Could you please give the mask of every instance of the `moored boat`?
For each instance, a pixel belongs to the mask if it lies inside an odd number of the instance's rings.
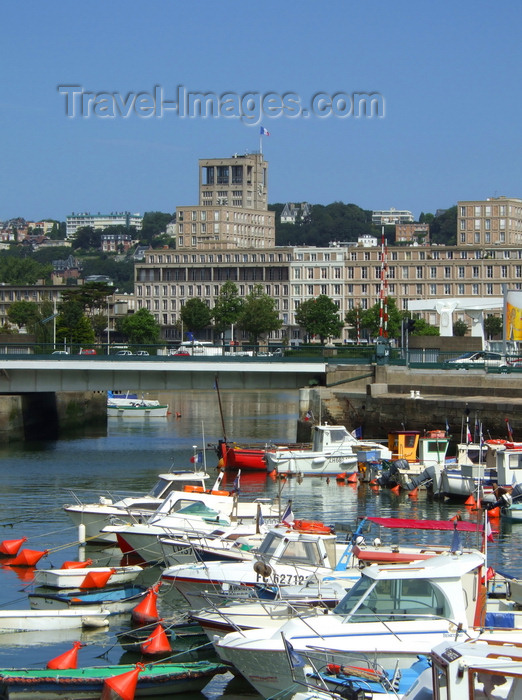
[[[135,669],[135,665],[109,665],[107,666],[94,666],[75,669],[0,669],[0,681],[1,697],[6,700],[13,698],[20,700],[30,700],[36,697],[40,700],[54,700],[60,697],[74,699],[100,698],[105,681]],[[144,666],[138,677],[135,696],[145,698],[159,695],[182,694],[199,691],[217,674],[224,673],[228,668],[222,664],[205,661],[181,663],[157,663]]]
[[[53,593],[39,591],[29,594],[29,602],[32,609],[43,610],[82,609],[86,611],[105,611],[111,614],[117,614],[130,611],[141,602],[147,593],[147,588],[143,586],[129,585],[92,591],[79,590],[73,589],[65,592]]]
[[[87,611],[80,609],[46,610],[17,609],[19,610],[0,610],[0,633],[7,632],[42,631],[87,627],[103,627],[108,625],[108,611],[104,610],[100,612],[94,611]]]
[[[104,580],[107,585],[114,585],[132,582],[143,570],[142,566],[134,565],[119,567],[95,567],[43,569],[34,571],[34,585],[59,589],[93,587],[97,587],[94,582],[99,578]]]

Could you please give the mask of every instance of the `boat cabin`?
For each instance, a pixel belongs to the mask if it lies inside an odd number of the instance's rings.
[[[185,487],[204,490],[208,488],[206,485],[210,475],[205,472],[200,471],[179,470],[166,473],[158,474],[158,480],[149,492],[147,496],[159,499],[165,499],[172,491],[183,491]]]
[[[449,698],[458,698],[462,700],[472,700],[480,698],[488,698],[492,700],[517,700],[522,697],[522,644],[499,640],[478,639],[465,642],[453,643],[446,641],[436,646],[432,653],[432,664],[431,683],[433,690],[433,700],[445,700]],[[404,697],[411,700],[427,696],[421,694],[427,690],[420,677],[418,681]]]
[[[391,431],[388,435],[388,447],[392,453],[392,460],[404,459],[409,462],[416,462],[420,435],[420,431],[408,431],[399,430],[395,431]]]
[[[317,535],[290,530],[286,528],[275,528],[269,531],[259,547],[257,555],[258,561],[265,562],[276,559],[279,563],[296,564],[303,566],[326,567],[334,568],[337,562],[336,535]]]
[[[312,450],[319,452],[326,451],[333,447],[339,446],[345,443],[358,443],[357,439],[349,432],[345,426],[323,424],[314,426],[313,441]]]
[[[484,557],[477,553],[440,555],[420,562],[402,566],[398,565],[386,566],[373,565],[361,570],[361,578],[334,609],[334,613],[346,616],[346,622],[374,622],[377,616],[379,620],[387,622],[405,620],[426,619],[427,616],[440,617],[451,620],[466,629],[476,624],[480,609],[481,596],[476,594],[480,588]]]

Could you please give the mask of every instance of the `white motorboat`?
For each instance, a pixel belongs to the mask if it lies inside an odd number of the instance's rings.
[[[317,649],[328,650],[328,663],[353,664],[361,654],[366,654],[387,669],[392,659],[401,668],[409,667],[419,653],[428,654],[434,645],[451,635],[455,641],[466,638],[476,624],[481,624],[485,598],[482,581],[484,557],[478,552],[466,554],[448,554],[403,566],[371,566],[363,569],[361,578],[333,611],[321,616],[298,616],[276,629],[261,629],[231,633],[215,642],[215,648],[222,659],[230,663],[266,698],[277,694],[283,698],[284,689],[291,689],[294,681],[285,653],[285,638],[297,653]],[[301,672],[301,680],[305,682],[303,669],[293,669]]]
[[[108,611],[104,610],[100,612],[75,609],[53,610],[0,610],[0,634],[7,632],[42,631],[86,627],[104,627],[108,625]]]
[[[192,609],[208,607],[210,601],[219,604],[223,601],[224,595],[242,597],[256,595],[259,589],[276,591],[285,586],[304,586],[309,580],[315,582],[329,576],[341,577],[350,587],[360,578],[359,568],[342,566],[341,570],[335,571],[350,545],[336,543],[336,534],[318,534],[311,532],[303,532],[283,526],[270,529],[256,553],[254,561],[235,562],[208,562],[179,565],[167,568],[163,571],[162,580],[168,583],[186,598]]]
[[[57,569],[43,569],[34,571],[34,582],[35,586],[60,589],[89,587],[89,581],[107,577],[106,583],[110,585],[115,585],[133,582],[138,575],[143,571],[143,567],[136,565],[130,565],[121,567],[89,567]],[[97,584],[92,583],[92,588]]]
[[[164,551],[160,542],[161,538],[193,537],[198,538],[203,536],[215,538],[251,536],[259,532],[261,519],[266,525],[279,523],[279,502],[261,498],[251,502],[246,502],[239,499],[237,494],[230,492],[213,489],[210,493],[196,492],[171,493],[154,513],[146,521],[120,525],[114,524],[104,528],[103,533],[109,533],[116,537],[122,553],[136,555],[146,562],[162,562],[164,558]]]
[[[280,474],[311,476],[317,475],[334,476],[344,473],[356,472],[358,468],[358,453],[365,451],[373,451],[378,459],[391,459],[391,452],[387,446],[377,442],[360,440],[354,437],[344,426],[323,424],[314,426],[312,449],[301,450],[287,449],[278,449],[267,451],[265,455],[268,473],[274,472]]]
[[[161,404],[158,400],[146,399],[142,397],[140,398],[135,394],[125,393],[127,394],[118,394],[108,390],[107,397],[107,413],[108,417],[163,417],[167,416],[169,408],[168,404]]]
[[[114,534],[102,532],[103,528],[112,523],[113,519],[117,518],[119,522],[134,522],[145,519],[154,513],[167,497],[173,492],[187,491],[204,492],[208,489],[207,483],[210,477],[205,471],[183,470],[173,470],[159,474],[157,481],[148,493],[140,496],[116,498],[110,493],[100,496],[97,503],[83,503],[75,491],[70,491],[76,502],[62,506],[76,526],[84,528],[84,536],[87,542],[113,544],[117,541]]]
[[[259,533],[246,535],[235,529],[231,533],[227,531],[220,535],[195,537],[190,536],[161,538],[160,542],[164,553],[163,561],[168,567],[186,563],[218,561],[253,561],[255,550],[262,542],[266,533],[266,527],[261,527]]]

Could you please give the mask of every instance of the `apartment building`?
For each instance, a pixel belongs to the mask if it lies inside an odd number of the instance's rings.
[[[267,164],[260,153],[223,159],[199,160],[199,205],[177,207],[177,249],[147,250],[135,269],[135,309],[146,308],[154,315],[167,342],[180,340],[180,310],[190,298],[203,299],[212,309],[225,281],[233,281],[244,298],[260,283],[264,292],[273,298],[283,323],[282,328],[271,335],[271,340],[292,339],[303,335],[295,320],[296,310],[303,301],[325,294],[332,298],[342,317],[352,308],[369,309],[380,300],[383,264],[386,270],[387,295],[395,299],[399,309],[407,311],[408,301],[444,298],[502,296],[503,284],[512,289],[522,289],[522,248],[512,236],[502,244],[492,239],[460,241],[458,246],[437,246],[421,241],[413,245],[388,246],[385,262],[380,241],[361,240],[357,243],[332,242],[328,247],[275,246],[274,214],[267,211]],[[377,212],[380,223],[412,224],[412,212],[392,210]],[[522,200],[506,200],[501,203],[506,209],[505,220],[517,217]],[[459,203],[459,212],[466,206],[466,231],[468,216],[474,218],[478,203]],[[438,325],[438,313],[426,310],[424,317],[429,324]],[[486,217],[488,204],[481,202],[481,213]],[[340,340],[348,339],[348,329],[344,328]],[[455,315],[465,321],[464,311]]]
[[[429,244],[429,224],[423,223],[399,223],[395,225],[395,243],[414,243]]]
[[[136,307],[149,309],[162,328],[163,337],[167,340],[180,340],[176,326],[181,308],[188,299],[195,297],[205,300],[212,308],[223,284],[230,279],[236,284],[241,296],[246,296],[256,284],[261,284],[265,292],[274,298],[283,323],[282,329],[272,334],[271,339],[296,338],[302,333],[295,322],[295,313],[300,303],[326,293],[337,305],[342,317],[352,308],[369,309],[379,301],[381,288],[382,251],[380,245],[372,248],[337,243],[328,247],[277,247],[264,251],[253,249],[190,253],[165,250],[147,251],[143,261],[136,263]],[[387,294],[395,299],[399,309],[406,311],[408,300],[472,297],[502,296],[504,284],[511,289],[522,289],[522,248],[469,246],[464,249],[453,246],[388,247],[386,266]],[[439,321],[437,312],[425,311],[423,315],[428,324],[437,325]],[[466,321],[464,312],[454,317]],[[348,329],[344,329],[342,340],[348,338]]]
[[[374,210],[372,213],[372,224],[377,226],[386,225],[391,225],[401,223],[405,223],[414,222],[414,216],[412,212],[408,210],[398,210],[392,207],[388,210]]]
[[[133,214],[129,212],[114,212],[107,214],[73,213],[66,217],[66,238],[73,238],[79,228],[90,226],[95,229],[104,229],[111,226],[122,225],[128,227],[133,226],[139,231],[142,227],[142,216],[138,213]]]
[[[457,207],[457,245],[522,245],[522,199],[501,196],[483,200],[459,201]]]

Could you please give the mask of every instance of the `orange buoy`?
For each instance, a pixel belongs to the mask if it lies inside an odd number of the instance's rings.
[[[172,651],[170,643],[164,628],[160,622],[145,641],[140,646],[141,652],[146,655],[153,655],[170,654]]]
[[[487,515],[489,519],[498,519],[500,516],[500,507],[496,507],[491,509],[487,511]]]
[[[160,621],[160,620],[157,608],[157,595],[161,584],[157,584],[150,588],[143,600],[132,610],[132,620],[138,624],[145,625]]]
[[[346,479],[348,483],[352,483],[352,484],[357,482],[357,473],[354,472],[354,473],[348,475]]]
[[[134,669],[125,673],[114,676],[105,680],[101,696],[101,700],[134,700],[138,679],[139,673],[144,670],[145,666],[141,663],[137,663]]]
[[[40,551],[35,550],[23,549],[18,554],[18,555],[8,562],[8,566],[35,566],[42,557],[48,554],[48,550]]]
[[[398,483],[397,485],[391,488],[390,491],[397,495],[400,491],[400,486]]]
[[[77,664],[78,650],[83,646],[82,642],[77,641],[73,643],[73,648],[54,658],[48,662],[46,668],[49,669],[61,670],[68,669],[77,669]]]
[[[418,489],[417,487],[408,492],[408,496],[413,499],[416,499],[418,496]]]
[[[83,562],[77,561],[67,561],[62,564],[61,569],[68,569],[85,568],[90,566],[94,563],[92,559],[88,559]]]
[[[336,474],[336,480],[338,480],[340,481],[345,479],[347,475],[344,471],[343,473]]]
[[[103,588],[108,582],[110,578],[115,571],[114,569],[110,569],[106,571],[91,571],[87,573],[81,584],[79,588],[83,589],[88,588]]]
[[[477,504],[473,494],[470,494],[468,498],[466,499],[464,504],[467,506],[476,506]]]
[[[18,552],[21,546],[28,539],[25,537],[21,537],[23,538],[12,540],[5,540],[0,543],[0,555],[11,556],[15,556]]]

